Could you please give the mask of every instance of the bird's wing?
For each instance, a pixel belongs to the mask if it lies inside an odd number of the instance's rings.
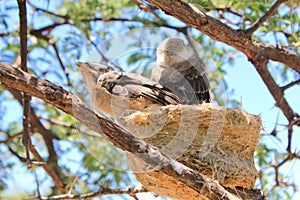
[[[160,66],[158,65],[153,69],[151,79],[158,82],[164,86],[168,88],[178,96],[180,97],[181,103],[186,104],[194,104],[200,102],[200,103],[205,102],[211,102],[210,93],[210,87],[204,63],[199,59],[197,55],[193,55],[187,60],[172,64],[171,66]]]
[[[146,99],[154,104],[166,105],[173,104],[178,104],[179,100],[177,96],[173,94],[170,90],[156,83],[137,74],[132,73],[114,72],[108,72],[100,79],[99,79],[101,86],[105,88],[112,94],[119,96],[133,98],[144,98]]]

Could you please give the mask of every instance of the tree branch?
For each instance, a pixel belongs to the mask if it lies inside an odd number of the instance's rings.
[[[257,21],[248,29],[247,28],[246,33],[247,37],[251,37],[251,36],[259,27],[263,25],[263,23],[267,21],[271,16],[273,16],[282,3],[288,1],[286,0],[277,0],[269,10]]]
[[[20,47],[21,65],[21,69],[26,72],[28,71],[27,66],[27,15],[26,4],[26,0],[18,0],[19,11],[20,25],[20,34],[19,32],[20,40]],[[30,132],[30,105],[31,97],[24,93],[23,96],[22,100],[23,108],[23,135],[22,142],[25,147],[26,152],[27,164],[28,168],[31,168],[31,163],[30,158],[29,149],[31,145]]]
[[[281,87],[281,88],[283,91],[288,89],[295,85],[300,84],[300,79],[296,80],[286,85]]]
[[[93,192],[85,194],[66,194],[54,196],[37,198],[30,199],[33,200],[55,200],[72,199],[77,200],[94,198],[95,197],[100,197],[105,195],[114,194],[124,194],[133,195],[137,193],[147,192],[147,190],[143,188],[141,189],[132,188],[122,189],[117,189],[103,188],[98,191]]]
[[[124,150],[131,152],[141,159],[153,167],[161,166],[161,172],[175,178],[206,197],[212,199],[236,199],[235,197],[223,188],[220,184],[208,177],[187,167],[164,155],[155,148],[147,144],[143,141],[135,136],[125,129],[119,126],[102,115],[97,113],[79,98],[61,87],[57,86],[46,80],[39,79],[16,68],[10,66],[0,61],[0,81],[3,85],[13,87],[18,90],[41,99],[50,104],[60,109],[76,118],[88,127],[99,133],[104,133],[107,139],[113,143],[116,146]]]
[[[71,81],[69,77],[69,73],[68,71],[64,65],[62,61],[61,57],[59,53],[58,47],[57,47],[56,43],[53,43],[52,45],[54,49],[56,56],[59,62],[61,68],[64,73],[67,80],[67,84],[68,86],[72,86],[72,85]]]
[[[160,19],[160,17],[154,12],[153,8],[150,7],[150,6],[143,2],[139,0],[131,0],[131,2],[132,2],[138,6],[138,8],[139,8],[144,11],[147,12],[148,12],[155,16],[155,18]]]
[[[26,72],[28,71],[27,66],[27,19],[26,0],[18,0],[19,11],[20,25],[20,30],[19,34],[20,40],[20,47],[21,65],[21,69]]]
[[[61,15],[51,12],[48,10],[38,7],[31,3],[31,1],[27,1],[28,4],[33,7],[34,10],[41,11],[46,13],[50,15],[54,15],[53,16],[62,18],[68,20],[69,18],[69,16],[67,15]]]
[[[47,173],[53,180],[56,186],[57,186],[61,193],[65,193],[66,192],[65,185],[61,180],[59,176],[56,173],[44,160],[40,155],[36,149],[35,149],[34,145],[30,144],[29,149],[30,151],[39,163],[45,163],[41,165]]]
[[[5,132],[0,131],[2,132],[0,133],[5,133],[3,134],[7,135],[7,139],[3,140],[0,141],[0,144],[8,144],[14,140],[14,139],[22,136],[23,134],[23,132],[18,133],[13,135],[12,136]]]
[[[31,128],[34,128],[37,132],[41,134],[46,145],[49,154],[47,163],[50,167],[51,165],[52,170],[45,170],[47,173],[50,172],[49,176],[54,179],[60,179],[58,180],[54,180],[54,181],[59,189],[63,182],[61,177],[62,175],[61,171],[58,165],[58,157],[56,152],[54,148],[54,144],[53,140],[58,138],[55,138],[52,132],[45,128],[37,116],[33,108],[31,106],[30,108],[30,120]],[[12,88],[6,87],[3,88],[7,90],[8,90],[21,105],[22,103],[22,95],[19,91]],[[16,135],[10,137],[4,142],[10,142],[12,137],[12,139],[16,137]],[[64,189],[61,188],[61,192],[64,193]],[[35,163],[31,161],[32,165],[33,164]],[[54,172],[55,176],[52,175]]]
[[[205,18],[199,14],[196,10],[191,8],[188,4],[179,0],[146,0],[149,2],[160,8],[168,14],[170,14],[188,25],[197,29],[203,33],[207,35],[213,39],[223,42],[237,49],[242,52],[247,56],[249,60],[255,60],[260,54],[267,58],[276,61],[278,61],[290,67],[299,73],[300,73],[300,56],[295,54],[288,50],[284,49],[277,48],[276,46],[261,42],[251,38],[246,35],[245,31],[235,30],[210,16],[205,16]]]
[[[260,56],[254,61],[253,62],[254,65],[259,74],[274,98],[276,102],[276,106],[278,106],[282,111],[290,123],[291,122],[295,120],[295,119],[299,117],[293,110],[289,105],[285,98],[284,99],[284,94],[282,89],[280,89],[274,80],[267,67],[268,59],[262,56]]]
[[[86,37],[88,40],[94,47],[99,54],[100,54],[101,58],[101,62],[107,63],[111,63],[115,68],[121,71],[123,71],[125,70],[121,68],[118,64],[113,61],[110,61],[98,47],[96,43],[92,41],[88,35],[86,35]]]
[[[83,22],[99,21],[108,22],[138,22],[146,24],[152,24],[159,27],[160,26],[177,30],[179,32],[185,33],[187,28],[188,27],[178,27],[174,26],[164,23],[138,18],[133,19],[123,18],[112,17],[108,18],[96,17],[92,17],[90,18],[80,20]],[[46,31],[48,32],[57,26],[63,25],[66,24],[74,25],[74,24],[68,15],[60,15],[49,11],[42,8],[37,7],[31,3],[29,3],[34,9],[39,10],[46,13],[63,19],[61,22],[56,22],[53,24],[40,29],[35,30],[31,30],[30,33],[31,34],[39,38],[46,39],[44,40],[48,41],[47,38],[43,37],[43,32]],[[3,36],[9,33],[3,32]],[[0,35],[1,37],[1,32]]]
[[[58,157],[56,152],[54,148],[54,139],[59,139],[50,131],[44,127],[40,120],[37,116],[34,109],[30,106],[30,113],[29,111],[30,117],[29,115],[30,119],[31,130],[36,131],[42,135],[44,141],[48,151],[48,155],[47,162],[49,166],[51,166],[52,169],[60,180],[60,182],[64,182],[62,180],[62,174],[59,166],[58,165]],[[8,90],[18,102],[22,105],[23,105],[21,92],[12,88],[6,87],[3,88],[7,90]],[[17,67],[22,64],[21,63],[21,58],[19,55],[15,60],[13,64],[13,66]],[[51,174],[47,174],[50,176],[51,178]]]
[[[11,34],[10,32],[4,31],[5,32],[0,32],[0,37],[2,37],[7,36]]]
[[[33,154],[36,160],[30,160],[30,163],[36,165],[42,166],[47,173],[53,180],[53,181],[57,186],[61,193],[65,193],[65,186],[62,181],[61,181],[59,176],[57,176],[56,172],[52,169],[49,166],[43,159],[40,155],[36,150],[32,144],[29,147],[30,152]],[[21,156],[9,146],[7,146],[10,152],[20,160],[20,161],[24,162],[28,162],[28,161],[27,157],[26,159]]]

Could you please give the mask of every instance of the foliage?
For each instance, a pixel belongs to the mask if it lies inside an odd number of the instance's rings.
[[[138,71],[149,77],[155,58],[155,48],[162,39],[169,36],[180,36],[187,41],[191,40],[202,44],[198,49],[210,72],[209,76],[216,103],[231,107],[239,107],[238,100],[231,97],[232,91],[225,79],[226,75],[226,64],[233,64],[239,53],[234,49],[211,39],[167,15],[148,3],[153,13],[141,11],[130,1],[93,0],[83,1],[41,1],[31,0],[27,2],[29,30],[28,39],[28,66],[31,73],[37,76],[51,81],[75,93],[84,100],[89,101],[88,93],[75,66],[75,62],[79,60],[89,60],[108,63],[118,70]],[[59,167],[58,173],[68,189],[72,188],[77,193],[86,193],[96,190],[100,187],[119,188],[129,187],[137,185],[135,178],[128,170],[128,166],[124,154],[102,138],[97,137],[74,119],[46,103],[33,99],[31,105],[37,118],[47,131],[43,133],[33,124],[31,137],[34,144],[44,159]],[[0,88],[0,128],[0,191],[5,191],[10,183],[10,178],[13,171],[21,168],[25,161],[25,151],[21,142],[22,120],[20,103],[14,100],[15,96]],[[196,5],[207,13],[234,28],[244,30],[248,28],[266,12],[274,2],[269,0],[238,1],[234,0],[192,0],[186,1]],[[283,46],[298,54],[300,53],[299,23],[300,15],[297,6],[291,14],[289,4],[280,8],[254,35],[259,40]],[[261,172],[260,185],[271,199],[289,199],[297,188],[293,182],[286,181],[282,184],[274,183],[274,172],[271,163],[279,163],[287,154],[279,152],[277,148],[270,148],[263,139],[257,150],[256,159]],[[18,21],[17,17],[18,9],[16,2],[0,3],[0,47],[1,51],[0,60],[10,64],[16,63],[18,59],[20,46]],[[38,171],[36,166],[33,171],[38,174],[38,181],[44,194],[57,195],[59,191],[54,185],[52,179],[42,170]],[[294,73],[288,67],[279,66],[272,71],[284,84],[287,74]],[[30,193],[36,191],[36,186],[32,186],[23,191]],[[279,170],[278,179],[284,178],[283,172]],[[154,14],[162,18],[157,19]],[[52,140],[50,145],[47,140]],[[212,67],[211,61],[215,62]]]

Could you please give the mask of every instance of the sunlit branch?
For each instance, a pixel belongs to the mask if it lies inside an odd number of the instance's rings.
[[[249,38],[244,31],[235,30],[227,25],[212,17],[200,15],[198,11],[193,9],[186,3],[180,0],[166,0],[162,1],[158,0],[146,0],[149,2],[160,8],[165,12],[175,17],[185,23],[189,26],[197,29],[208,36],[214,40],[220,41],[225,43],[231,46],[244,53],[248,58],[250,60],[256,59],[257,55],[263,55],[272,60],[281,62],[285,64],[296,71],[300,73],[300,56],[295,54],[287,49],[280,49],[273,45],[261,42],[255,39]]]

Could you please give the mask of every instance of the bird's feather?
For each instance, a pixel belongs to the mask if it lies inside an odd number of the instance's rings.
[[[205,65],[199,57],[195,54],[188,54],[187,50],[182,40],[178,38],[166,38],[159,47],[157,55],[157,64],[152,71],[151,79],[159,83],[168,88],[175,94],[179,97],[180,103],[185,104],[196,104],[211,101],[210,94],[210,87],[208,79]],[[189,55],[189,57],[183,57]]]

